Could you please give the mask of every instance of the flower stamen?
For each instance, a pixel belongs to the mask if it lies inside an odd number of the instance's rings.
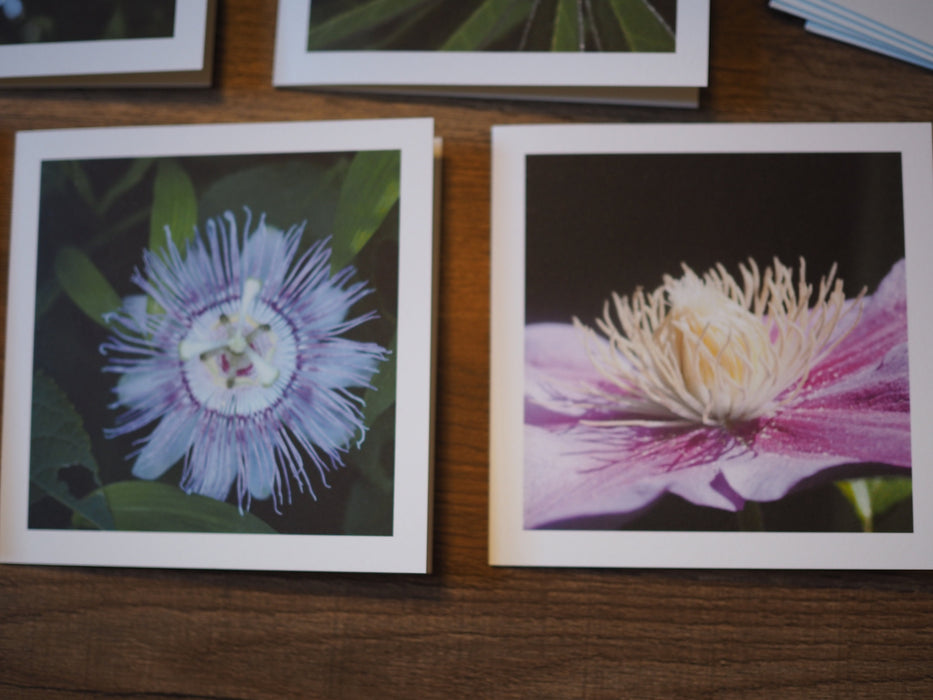
[[[817,291],[805,281],[806,263],[801,258],[796,288],[793,270],[777,260],[761,274],[754,261],[739,266],[741,284],[719,264],[701,277],[685,264],[680,279],[665,275],[662,285],[649,295],[639,288],[632,297],[614,295],[595,324],[609,343],[600,342],[598,333],[574,319],[583,336],[591,362],[603,377],[626,396],[626,412],[638,415],[637,423],[652,420],[722,426],[770,415],[796,396],[808,378],[811,368],[846,336],[858,322],[865,289],[851,302],[847,302],[834,264],[828,275],[821,279]],[[583,389],[600,407],[617,395],[614,391],[588,386]],[[591,421],[598,424],[629,425],[631,420]]]
[[[278,340],[269,322],[256,320],[252,315],[263,283],[255,278],[249,278],[244,282],[237,313],[232,315],[224,311],[218,313],[216,323],[206,325],[206,330],[198,323],[193,324],[192,331],[179,343],[179,357],[184,364],[196,356],[202,367],[213,380],[214,385],[229,390],[252,387],[273,387],[281,373],[273,362]]]

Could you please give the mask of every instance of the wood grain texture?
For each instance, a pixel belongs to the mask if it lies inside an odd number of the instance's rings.
[[[891,121],[933,119],[933,73],[804,33],[799,21],[769,10],[764,0],[713,0],[710,83],[698,111],[374,96],[277,90],[271,87],[275,11],[273,1],[228,0],[220,6],[215,87],[207,90],[0,91],[0,294],[6,309],[13,133],[18,129],[203,122],[433,116],[445,144],[437,393],[434,575],[404,576],[217,572],[0,566],[0,697],[68,699],[85,696],[149,698],[410,697],[593,698],[616,697],[825,698],[933,697],[933,573],[616,571],[493,569],[486,565],[488,448],[489,294],[489,129],[493,124],[542,122]]]

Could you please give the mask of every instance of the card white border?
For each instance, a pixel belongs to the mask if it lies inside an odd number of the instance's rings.
[[[930,124],[874,124],[708,125],[558,125],[493,127],[492,142],[491,385],[490,445],[490,563],[496,565],[607,567],[865,569],[933,569],[933,459],[933,365],[924,359],[933,340],[933,318],[926,310],[931,289],[928,263],[933,257],[933,239],[929,229],[933,216],[933,174]],[[914,533],[761,533],[538,531],[523,529],[523,419],[525,254],[525,161],[529,154],[674,153],[772,153],[834,152],[900,152],[902,157],[908,302],[914,504]]]
[[[419,85],[485,86],[573,86],[702,87],[708,84],[709,0],[678,0],[676,51],[668,53],[609,52],[599,53],[533,52],[375,51],[308,51],[306,47],[312,0],[279,0],[275,52],[274,84],[278,86]]]
[[[426,573],[430,567],[430,536],[432,417],[434,202],[434,128],[433,119],[359,120],[355,121],[107,128],[20,132],[16,141],[3,421],[2,468],[0,472],[0,561],[11,563],[59,564],[184,568],[255,569]],[[209,534],[38,530],[28,528],[29,448],[36,269],[41,163],[50,159],[323,152],[400,149],[401,153],[397,379],[396,406],[395,486],[393,536],[362,536]]]
[[[209,0],[176,0],[174,31],[173,37],[0,45],[0,79],[69,76],[200,71],[204,66]]]

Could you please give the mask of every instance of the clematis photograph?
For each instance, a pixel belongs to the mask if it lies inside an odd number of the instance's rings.
[[[308,50],[507,51],[671,52],[676,49],[677,0],[638,0],[622,3],[611,0],[418,0],[412,2],[373,2],[369,0],[312,0],[308,41]]]
[[[382,147],[181,154],[47,158],[37,159],[34,305],[30,366],[17,368],[30,378],[28,444],[12,447],[28,454],[27,530],[31,532],[201,533],[386,539],[398,535],[397,500],[409,503],[410,476],[398,473],[396,441],[412,439],[397,420],[399,361],[410,362],[406,329],[399,325],[403,140],[393,137]],[[92,130],[74,136],[120,143],[130,131]],[[188,136],[170,129],[140,130],[143,139]],[[196,136],[222,142],[225,133],[205,127]],[[266,136],[269,129],[243,127],[245,136]],[[4,458],[6,479],[18,461]],[[363,127],[347,127],[346,144]],[[308,124],[291,127],[307,140]],[[418,381],[409,384],[413,397],[420,392]],[[50,141],[68,136],[48,131]]]
[[[908,340],[907,174],[899,148],[823,148],[804,138],[801,150],[760,146],[710,148],[708,143],[680,152],[662,145],[671,128],[652,133],[654,147],[606,152],[561,152],[562,148],[525,149],[539,134],[525,132],[523,175],[524,283],[513,308],[521,311],[521,334],[511,335],[510,356],[521,365],[520,395],[506,398],[520,422],[520,474],[511,472],[508,483],[521,493],[521,509],[507,517],[524,532],[679,533],[845,533],[870,538],[881,533],[917,533],[915,399],[910,377],[915,359]],[[763,135],[793,141],[794,129],[760,127]],[[727,142],[722,129],[711,131],[715,144]]]

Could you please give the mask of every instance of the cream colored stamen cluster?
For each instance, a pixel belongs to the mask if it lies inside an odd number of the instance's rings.
[[[252,308],[261,288],[261,281],[250,278],[245,282],[238,315],[231,317],[221,312],[212,328],[210,337],[186,337],[179,345],[179,356],[184,363],[197,355],[219,385],[229,389],[242,385],[270,387],[274,384],[279,375],[279,370],[254,349],[253,345],[259,335],[265,335],[274,349],[275,338],[268,324],[260,324],[250,317],[248,312]]]
[[[797,285],[793,282],[794,272],[776,259],[762,274],[754,261],[739,266],[741,280],[734,279],[720,263],[700,277],[685,264],[680,279],[664,276],[662,285],[650,294],[639,288],[631,297],[614,295],[595,324],[608,340],[608,345],[596,341],[597,332],[574,319],[574,323],[585,333],[591,361],[602,375],[633,399],[628,409],[645,417],[642,421],[613,421],[617,423],[688,422],[720,427],[771,414],[793,397],[806,380],[813,365],[853,328],[859,319],[864,288],[854,301],[846,303],[842,280],[836,279],[835,264],[816,289],[806,282],[805,261],[801,258]],[[586,390],[602,403],[616,395],[590,387]]]

